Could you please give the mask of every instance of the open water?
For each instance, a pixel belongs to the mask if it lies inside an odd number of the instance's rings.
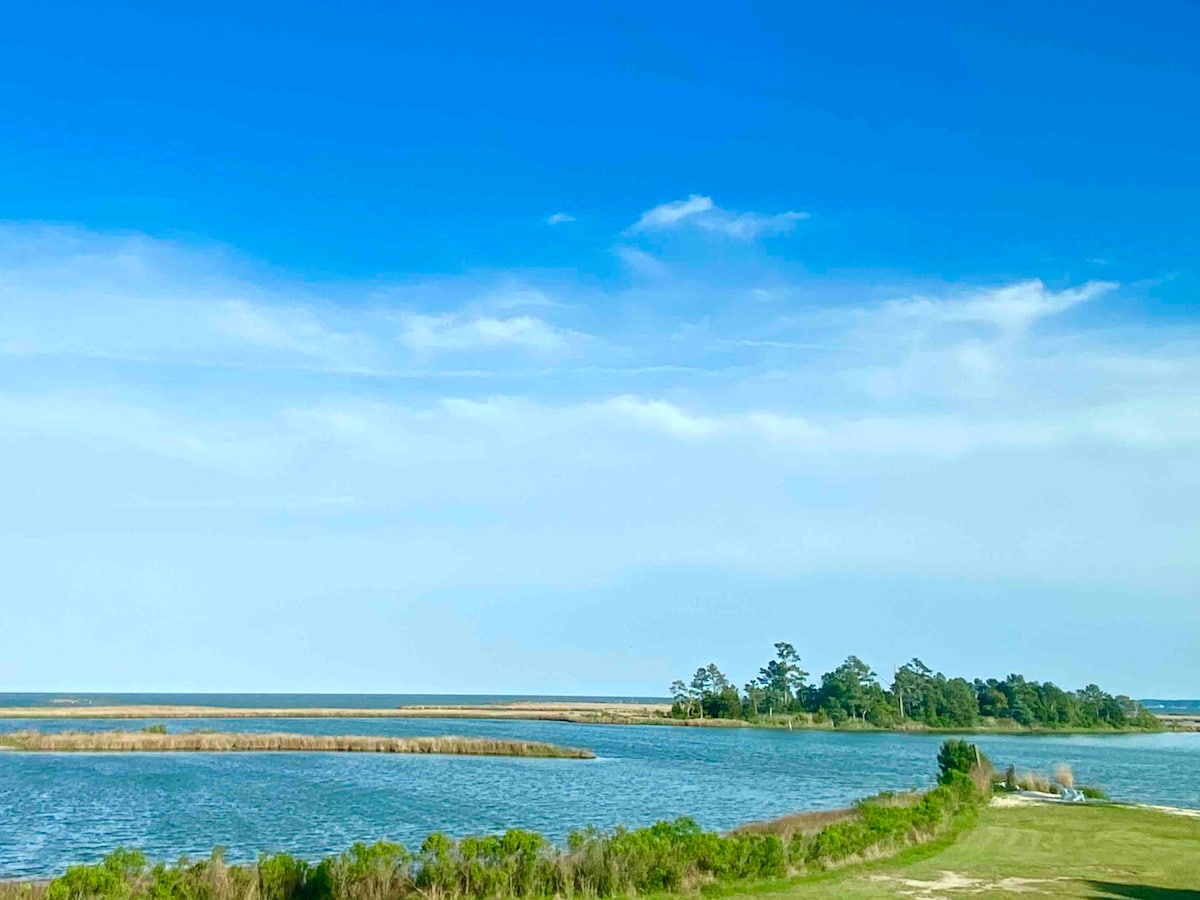
[[[806,809],[835,808],[877,791],[932,785],[939,735],[595,725],[497,720],[342,719],[167,720],[168,730],[282,731],[321,734],[443,735],[500,736],[591,748],[598,756],[594,761],[317,753],[30,754],[0,751],[0,879],[57,874],[69,863],[94,860],[116,846],[139,847],[155,860],[207,854],[215,844],[226,846],[231,859],[251,859],[260,852],[285,850],[311,858],[342,850],[355,840],[391,839],[415,848],[432,830],[458,835],[518,827],[535,829],[558,841],[579,826],[637,826],[686,814],[714,830]],[[1045,772],[1060,761],[1072,764],[1078,781],[1100,785],[1118,799],[1200,808],[1200,733],[1116,736],[978,736],[973,738],[1001,769],[1008,764]],[[236,706],[393,705],[402,702],[476,702],[483,698],[427,697],[350,698],[240,695]],[[141,728],[153,721],[0,719],[0,730]],[[236,704],[205,695],[125,696],[92,702]],[[46,703],[45,696],[0,695],[0,705],[30,705]]]

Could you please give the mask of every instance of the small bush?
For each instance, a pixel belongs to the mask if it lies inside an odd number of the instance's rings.
[[[950,739],[942,743],[937,756],[939,771],[938,781],[942,784],[950,783],[951,773],[957,772],[969,776],[974,769],[991,768],[991,763],[974,745],[964,740]]]
[[[1111,800],[1110,796],[1103,790],[1097,787],[1088,785],[1080,785],[1078,788],[1085,798],[1097,800]]]

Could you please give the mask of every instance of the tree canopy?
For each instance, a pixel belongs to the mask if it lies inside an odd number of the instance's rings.
[[[1091,684],[1075,692],[1010,673],[1005,679],[948,677],[915,658],[896,669],[890,686],[882,683],[875,670],[854,655],[812,684],[793,643],[777,642],[774,655],[740,691],[714,663],[698,668],[688,684],[679,679],[672,684],[673,715],[683,718],[742,718],[750,720],[803,714],[838,725],[848,723],[888,728],[916,722],[932,728],[973,728],[991,722],[1043,728],[1159,728],[1159,721],[1132,698],[1112,695]]]

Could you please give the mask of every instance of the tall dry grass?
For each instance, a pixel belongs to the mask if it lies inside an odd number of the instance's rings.
[[[852,807],[832,810],[822,810],[798,813],[767,821],[747,823],[735,829],[734,833],[774,834],[789,842],[794,835],[803,835],[816,834],[830,825],[851,821],[858,817],[857,811]]]
[[[68,752],[254,752],[275,751],[399,753],[585,759],[595,758],[590,750],[526,741],[455,736],[410,738],[344,735],[265,734],[214,732],[191,732],[168,734],[156,732],[113,731],[48,733],[32,731],[22,731],[0,736],[0,746],[19,751]]]
[[[46,883],[16,882],[6,882],[0,881],[0,900],[44,900],[46,893]]]
[[[1018,778],[1017,782],[1020,789],[1022,790],[1046,793],[1052,793],[1052,786],[1050,781],[1046,776],[1031,772],[1023,772]]]
[[[1065,763],[1059,763],[1054,768],[1054,781],[1058,784],[1065,788],[1074,788],[1074,780],[1073,771],[1070,765]]]

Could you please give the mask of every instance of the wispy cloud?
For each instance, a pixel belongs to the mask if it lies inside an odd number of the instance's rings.
[[[687,199],[660,204],[644,212],[635,224],[631,227],[631,231],[645,231],[669,228],[687,219],[711,212],[715,208],[711,197],[692,194]]]
[[[568,224],[576,221],[576,217],[568,213],[562,212],[551,214],[547,219],[547,224],[552,225]]]
[[[485,352],[505,348],[543,355],[564,350],[583,339],[582,333],[535,316],[508,314],[521,309],[563,310],[564,306],[547,289],[509,276],[478,283],[449,283],[390,290],[373,285],[356,298],[335,300],[316,289],[233,276],[220,253],[210,260],[207,248],[196,249],[142,237],[113,238],[75,230],[9,228],[0,232],[0,292],[5,322],[0,338],[0,356],[57,357],[140,364],[322,372],[348,375],[411,376],[411,351]],[[437,311],[420,309],[422,299]]]
[[[788,232],[798,222],[809,217],[809,213],[790,211],[774,214],[764,214],[752,212],[732,212],[716,205],[710,197],[694,194],[686,199],[665,203],[647,210],[628,230],[629,234],[660,231],[683,228],[693,228],[722,235],[735,240],[752,240],[760,236]]]
[[[416,351],[468,351],[485,349],[518,348],[542,352],[562,351],[582,335],[556,328],[543,320],[532,316],[518,316],[503,318],[454,314],[436,315],[409,314],[401,317],[402,329],[397,339],[403,345]]]
[[[871,456],[912,455],[952,458],[986,449],[1046,449],[1071,443],[1118,444],[1133,448],[1200,446],[1200,415],[1190,403],[1143,404],[1110,403],[1077,408],[1069,416],[1036,415],[1029,417],[977,417],[950,414],[901,417],[838,417],[820,424],[803,416],[767,411],[759,411],[717,416],[692,412],[666,401],[626,395],[607,400],[600,408],[628,422],[680,439],[768,440],[797,451],[828,453],[857,453]]]
[[[228,301],[217,305],[212,317],[213,328],[218,333],[244,343],[309,359],[315,364],[337,371],[362,372],[376,371],[380,368],[381,357],[370,334],[338,331],[323,321],[319,315],[308,309],[241,301]]]
[[[669,267],[661,260],[649,253],[639,248],[627,245],[617,245],[613,251],[616,256],[629,270],[643,277],[656,278],[661,278],[669,273]]]
[[[893,301],[885,305],[885,309],[895,316],[915,320],[957,323],[984,323],[1012,331],[1020,331],[1042,318],[1057,315],[1096,297],[1115,291],[1118,285],[1112,282],[1089,282],[1081,286],[1057,291],[1050,290],[1038,278],[1014,284],[972,293],[960,298],[948,299],[917,298]]]
[[[291,514],[310,523],[362,515],[362,533],[387,544],[394,523],[419,522],[422,541],[435,532],[444,584],[526,582],[530,572],[557,586],[618,577],[638,566],[719,565],[774,575],[896,567],[937,575],[1123,583],[1195,581],[1197,527],[1186,512],[1200,502],[1200,335],[1194,322],[1140,322],[1137,329],[1099,328],[1087,307],[1103,296],[1107,315],[1119,312],[1126,289],[1104,281],[1054,288],[1032,278],[991,286],[909,289],[881,300],[878,285],[827,299],[813,279],[732,266],[716,284],[627,242],[616,251],[649,277],[604,284],[591,277],[510,272],[402,286],[288,284],[225,271],[193,252],[143,239],[118,243],[77,233],[64,242],[44,238],[0,259],[0,467],[13,473],[54,467],[57,476],[7,485],[0,530],[56,529],[78,517],[107,528],[113,516],[136,516],[136,528],[186,528],[186,516],[223,517],[247,533],[267,535],[266,517]],[[714,205],[659,214],[664,228],[717,212]],[[1070,534],[1051,557],[1029,534]],[[769,283],[771,303],[746,301]],[[367,370],[398,380],[360,379]]]

